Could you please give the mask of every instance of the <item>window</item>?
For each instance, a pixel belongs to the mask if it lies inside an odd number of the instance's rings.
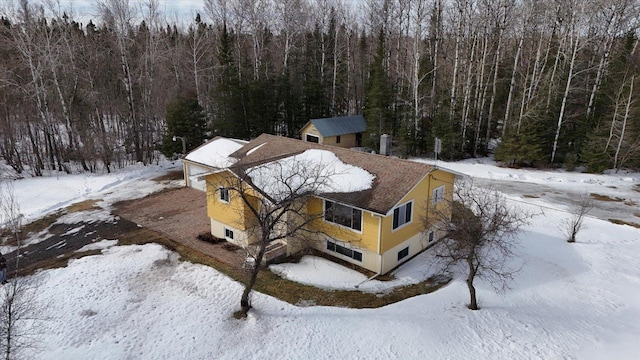
[[[409,247],[406,247],[398,252],[397,256],[397,260],[399,261],[404,258],[408,256],[409,254]]]
[[[233,240],[234,238],[234,232],[231,230],[227,228],[224,228],[225,236],[225,238]]]
[[[219,188],[219,199],[223,202],[229,203],[230,197],[229,193],[229,189],[220,187],[222,188]]]
[[[428,242],[430,243],[434,241],[434,233],[432,230],[430,233],[429,231]]]
[[[394,209],[393,216],[393,230],[394,230],[410,222],[412,217],[412,201],[398,207]]]
[[[432,200],[433,204],[436,204],[444,200],[444,185],[443,185],[433,190]]]
[[[327,241],[327,250],[343,255],[357,261],[362,262],[363,256],[361,252],[348,248],[331,241]]]
[[[337,136],[336,137],[336,142],[338,145],[341,141],[341,136],[339,135]]]
[[[306,134],[306,142],[319,143],[319,137],[314,135],[308,134]]]
[[[354,230],[361,231],[362,227],[362,211],[348,206],[325,200],[325,205],[324,220],[330,222],[347,227],[348,227]]]

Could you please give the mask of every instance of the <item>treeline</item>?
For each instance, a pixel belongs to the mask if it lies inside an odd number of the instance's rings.
[[[110,169],[134,162],[156,162],[159,149],[181,152],[181,143],[172,141],[173,135],[185,138],[189,149],[198,145],[202,138],[219,135],[248,139],[264,132],[294,137],[309,119],[363,113],[368,122],[367,144],[374,149],[381,133],[393,134],[398,151],[406,155],[431,155],[435,136],[443,140],[441,157],[453,159],[494,154],[497,159],[511,165],[585,166],[592,171],[621,167],[640,168],[639,56],[637,30],[640,11],[638,0],[367,0],[354,4],[345,0],[204,0],[202,11],[186,24],[168,21],[156,1],[99,0],[96,10],[99,17],[84,24],[60,8],[47,8],[22,0],[15,8],[6,8],[0,22],[0,156],[16,171],[40,175],[44,169],[67,171]]]

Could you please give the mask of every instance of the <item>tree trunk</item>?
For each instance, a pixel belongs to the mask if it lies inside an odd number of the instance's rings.
[[[241,300],[241,308],[240,312],[242,317],[246,317],[247,313],[251,309],[250,296],[252,290],[255,285],[260,269],[261,265],[266,249],[268,241],[261,241],[258,254],[255,260],[254,267],[252,270],[250,280],[245,284],[245,288],[242,295]]]
[[[630,82],[629,96],[626,105],[625,110],[625,114],[623,118],[622,127],[616,150],[614,157],[614,168],[619,170],[618,165],[619,156],[621,147],[625,137],[627,122],[629,118],[630,108],[632,102],[633,96],[633,92],[635,77],[635,75],[632,75]]]
[[[555,159],[560,131],[564,120],[564,114],[566,107],[567,100],[571,87],[576,57],[579,45],[579,39],[577,35],[576,36],[571,59],[569,67],[569,71],[560,110],[557,126],[554,138],[552,153],[550,162],[553,163]]]
[[[487,125],[485,141],[485,152],[488,153],[489,149],[489,141],[491,137],[491,127],[493,112],[495,104],[495,100],[497,96],[497,88],[499,68],[501,48],[502,43],[503,29],[501,24],[498,33],[498,41],[497,41],[494,65],[494,71],[492,85],[492,92],[490,100],[488,113],[487,118]]]
[[[467,65],[467,71],[465,83],[463,91],[464,95],[463,102],[462,124],[461,147],[461,152],[464,154],[466,150],[466,134],[469,120],[470,98],[471,94],[472,82],[472,71],[474,66],[476,47],[478,40],[477,34],[473,40],[472,44],[470,57],[469,61]]]
[[[504,138],[509,121],[510,115],[510,108],[515,86],[518,64],[522,49],[524,41],[525,33],[525,28],[523,28],[521,37],[517,48],[512,71],[511,78],[507,100],[505,107],[505,113],[503,125],[502,130],[502,138]]]
[[[469,273],[466,280],[467,286],[469,290],[470,298],[470,302],[468,308],[472,310],[478,310],[477,300],[476,295],[476,290],[473,284],[474,279],[476,274],[476,270],[473,263],[472,258],[467,258],[467,264],[469,268]]]

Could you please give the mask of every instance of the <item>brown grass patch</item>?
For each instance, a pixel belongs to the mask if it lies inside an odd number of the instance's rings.
[[[640,217],[640,212],[637,212],[633,214],[635,215],[633,216]]]
[[[323,306],[334,306],[354,308],[375,308],[387,305],[415,296],[432,292],[447,284],[449,279],[440,278],[430,279],[414,285],[397,288],[386,294],[378,294],[364,293],[355,289],[351,291],[343,290],[329,291],[287,280],[273,273],[269,269],[265,268],[260,271],[255,288],[255,290],[293,304],[308,303]],[[205,265],[212,267],[233,279],[241,283],[248,279],[249,273],[245,270],[222,262],[176,242],[157,232],[146,228],[139,228],[119,238],[119,245],[154,243],[159,243],[171,250],[178,252],[182,260]]]
[[[263,268],[260,272],[254,289],[295,305],[309,304],[323,306],[333,306],[353,308],[375,308],[387,305],[415,296],[432,292],[448,284],[449,279],[441,278],[429,279],[417,284],[394,289],[388,293],[382,294],[365,293],[357,290],[343,290],[329,291],[287,280],[271,272],[268,268]],[[158,243],[179,254],[181,260],[209,266],[223,273],[238,282],[243,283],[250,275],[248,271],[242,269],[238,266],[232,266],[177,242],[156,231],[139,227],[120,236],[118,240],[119,245]],[[37,269],[49,269],[67,266],[69,260],[92,255],[101,254],[101,249],[84,252],[71,252],[67,254],[35,263],[26,268],[22,268],[18,275],[25,275],[34,273]],[[62,212],[58,212],[28,225],[32,231],[45,229],[53,223]]]
[[[183,170],[174,170],[176,171],[171,171],[166,174],[152,179],[154,181],[158,182],[165,181],[182,180],[184,179],[184,175]]]
[[[69,205],[66,209],[67,212],[70,213],[85,211],[99,209],[101,208],[95,204],[98,202],[103,200],[101,199],[90,199],[88,200],[87,200],[76,203]]]
[[[47,215],[22,226],[20,232],[26,236],[29,236],[29,234],[34,234],[44,230],[48,228],[62,215],[63,211],[58,211]],[[0,234],[0,238],[6,238],[7,242],[6,245],[16,245],[15,240],[12,235],[8,230],[3,230]]]
[[[611,202],[622,202],[625,200],[617,197],[613,198],[606,195],[599,194],[595,193],[590,193],[590,196],[596,200],[600,201]]]
[[[539,196],[534,195],[524,194],[523,197],[526,198],[539,198]]]
[[[617,219],[608,219],[610,222],[615,224],[622,225],[626,225],[634,227],[640,229],[640,224],[632,222],[628,222],[623,220]]]
[[[55,223],[57,219],[65,213],[71,213],[90,210],[99,208],[96,203],[103,200],[101,199],[91,199],[69,205],[69,206],[64,209],[53,212],[31,222],[23,225],[20,232],[28,237],[29,235],[38,233],[48,228]],[[9,231],[5,229],[0,234],[0,238],[5,238],[8,240],[7,245],[15,245],[15,241],[11,239],[11,235]]]

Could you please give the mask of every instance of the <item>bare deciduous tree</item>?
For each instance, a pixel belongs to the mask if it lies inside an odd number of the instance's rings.
[[[499,292],[508,288],[508,284],[519,269],[510,262],[515,255],[514,249],[517,245],[517,234],[521,226],[526,224],[530,215],[520,209],[507,205],[505,197],[495,189],[477,187],[470,181],[464,181],[456,184],[452,202],[445,201],[435,205],[429,203],[431,216],[425,221],[427,226],[446,235],[434,247],[434,255],[437,266],[442,266],[444,271],[466,275],[466,282],[470,295],[470,303],[467,307],[476,311],[478,307],[474,282],[477,277],[486,280]],[[448,215],[450,209],[452,215],[450,221]]]
[[[593,202],[589,194],[585,192],[581,196],[575,206],[571,217],[566,221],[565,225],[564,232],[567,238],[567,242],[572,243],[576,241],[576,237],[579,232],[583,226],[583,222],[585,217],[590,211],[594,206]]]
[[[254,248],[254,252],[250,254],[254,261],[241,298],[241,309],[236,315],[244,318],[251,308],[250,295],[255,284],[268,246],[275,241],[283,240],[303,243],[317,239],[322,235],[322,231],[307,226],[323,216],[322,210],[315,212],[308,209],[308,202],[311,197],[332,188],[331,177],[337,174],[330,164],[292,157],[259,165],[254,164],[231,167],[231,172],[221,184],[228,193],[229,199],[236,209],[241,209],[239,214],[243,220],[249,249]],[[209,187],[210,190],[218,191],[218,184]]]
[[[10,282],[2,286],[0,293],[0,346],[3,356],[6,360],[19,358],[28,351],[34,348],[37,342],[38,330],[37,324],[41,319],[37,318],[38,310],[38,303],[36,296],[39,279],[32,277],[15,278]]]
[[[19,205],[15,197],[11,182],[0,180],[0,229],[6,228],[13,235],[17,248],[12,254],[16,254],[14,264],[15,272],[12,280],[3,285],[0,294],[0,346],[3,356],[6,360],[17,358],[20,354],[34,346],[37,327],[34,322],[38,304],[35,297],[38,280],[32,277],[26,278],[17,276],[21,244],[20,237],[20,230],[22,222]]]

